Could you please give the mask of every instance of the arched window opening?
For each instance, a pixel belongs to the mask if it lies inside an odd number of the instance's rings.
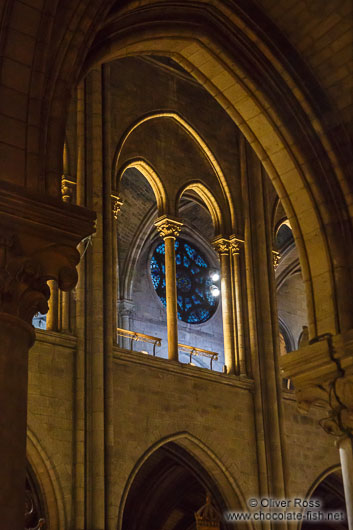
[[[308,508],[306,520],[302,523],[301,530],[310,530],[317,525],[322,530],[332,530],[333,528],[337,530],[348,530],[348,526],[343,481],[341,468],[327,475],[317,486],[312,493],[309,500],[316,501],[316,508]],[[310,515],[314,512],[320,512],[326,515],[327,520],[320,520],[319,524],[313,525],[313,520]],[[329,521],[329,513],[331,516]]]
[[[286,220],[280,222],[279,226],[277,227],[275,241],[276,247],[281,254],[288,250],[291,245],[294,244],[294,239],[291,226],[287,218]]]

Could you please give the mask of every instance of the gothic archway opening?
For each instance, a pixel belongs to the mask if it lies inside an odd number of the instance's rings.
[[[212,478],[204,468],[183,448],[173,442],[169,442],[158,449],[148,458],[137,473],[129,490],[124,508],[122,528],[126,530],[186,530],[196,530],[195,513],[205,502],[207,491],[211,494],[213,506],[222,514],[227,508],[226,504]],[[225,530],[228,526],[221,524],[221,528]]]
[[[37,480],[31,466],[27,463],[26,481],[25,490],[24,523],[24,530],[36,530],[49,528],[47,526],[47,520],[45,503]]]
[[[348,530],[348,523],[346,519],[346,508],[343,481],[341,469],[340,468],[326,475],[324,479],[320,481],[312,492],[309,500],[316,501],[319,507],[315,508],[308,508],[312,513],[307,514],[307,521],[302,523],[301,530],[309,530],[313,528],[313,522],[317,523],[321,530]],[[322,517],[322,519],[312,519],[315,517]],[[318,515],[313,514],[318,513]]]
[[[294,238],[291,224],[286,215],[282,204],[278,197],[276,197],[272,212],[272,221],[274,260],[276,292],[279,327],[280,339],[280,357],[299,348],[301,344],[303,344],[308,341],[308,327],[307,302],[305,289],[299,257],[298,249]],[[283,379],[283,388],[289,390],[293,390],[293,384],[291,380],[287,379]]]

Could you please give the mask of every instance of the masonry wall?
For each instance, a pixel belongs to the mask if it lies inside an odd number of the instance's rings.
[[[37,340],[29,355],[28,410],[28,435],[38,445],[43,465],[33,469],[36,476],[40,481],[43,476],[49,473],[53,482],[57,484],[56,492],[62,497],[54,501],[59,505],[63,503],[64,511],[61,515],[68,525],[71,518],[72,500],[73,454],[74,420],[73,416],[74,364],[76,341],[75,337],[47,331],[43,332],[36,330]],[[28,457],[32,464],[32,455],[28,453]],[[47,496],[49,492],[45,491],[43,496]]]
[[[323,407],[317,406],[312,407],[308,415],[303,415],[298,412],[296,399],[293,391],[289,392],[284,391],[283,405],[284,415],[284,426],[286,449],[286,482],[287,494],[289,498],[306,496],[312,486],[325,471],[332,466],[340,466],[338,449],[335,446],[335,438],[325,433],[319,424],[320,419],[327,417],[327,412]]]
[[[158,445],[185,433],[211,452],[234,480],[245,500],[258,492],[257,454],[252,381],[209,371],[202,368],[172,363],[166,360],[116,348],[114,355],[114,415],[113,488],[111,500],[118,516],[120,503],[131,473],[144,455]],[[75,337],[46,331],[37,332],[37,342],[30,352],[29,365],[29,393],[28,422],[29,436],[35,439],[45,461],[46,470],[33,468],[37,477],[49,471],[54,477],[63,507],[65,528],[69,528],[72,502],[72,479],[74,467],[73,445],[74,429],[73,406],[73,374],[75,350]],[[289,498],[306,495],[313,484],[326,469],[339,464],[338,452],[334,445],[334,439],[325,433],[317,423],[325,414],[325,409],[313,406],[308,417],[298,413],[294,393],[285,391],[283,396],[286,482],[286,493]],[[49,492],[43,491],[45,497]]]
[[[129,477],[137,463],[153,446],[179,433],[187,433],[207,447],[226,468],[246,497],[257,491],[257,470],[255,446],[255,432],[252,419],[253,413],[253,401],[251,392],[252,382],[238,380],[230,376],[210,372],[204,369],[184,365],[178,366],[163,359],[154,359],[139,353],[132,354],[116,349],[114,368],[114,396],[116,404],[114,417],[115,441],[115,454],[114,467],[116,471],[114,493],[114,499],[120,500]]]

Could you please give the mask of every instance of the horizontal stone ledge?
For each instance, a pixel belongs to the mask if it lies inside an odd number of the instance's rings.
[[[73,335],[64,332],[60,332],[45,330],[40,330],[37,328],[35,329],[36,335],[36,343],[42,343],[56,345],[70,349],[75,349],[77,342],[77,336]]]
[[[125,364],[129,363],[142,365],[152,369],[157,369],[185,377],[191,377],[197,379],[201,379],[216,383],[227,385],[253,392],[254,390],[254,381],[244,376],[235,376],[213,371],[209,369],[190,365],[169,360],[165,358],[157,357],[151,355],[133,351],[115,346],[113,349],[114,362],[121,362]]]

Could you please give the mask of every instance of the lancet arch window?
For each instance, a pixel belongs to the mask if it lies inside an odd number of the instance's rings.
[[[200,324],[205,322],[210,319],[215,312],[218,306],[218,299],[219,291],[212,277],[212,269],[205,255],[193,244],[179,237],[175,242],[176,275],[177,291],[177,299],[178,319],[191,324]],[[150,272],[152,281],[154,288],[162,303],[166,307],[165,253],[164,241],[155,248],[150,261]]]

